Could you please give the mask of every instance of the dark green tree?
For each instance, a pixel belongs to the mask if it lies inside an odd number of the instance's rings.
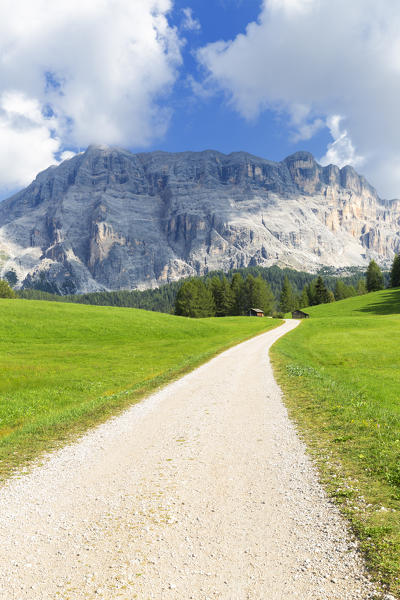
[[[201,279],[195,278],[184,282],[178,292],[175,303],[175,314],[195,318],[200,318],[214,316],[215,314],[215,305],[212,293],[210,289],[205,284]]]
[[[346,292],[346,286],[342,280],[338,279],[335,284],[334,295],[336,300],[338,301],[346,298],[347,297]]]
[[[285,276],[280,296],[279,308],[281,312],[286,313],[291,311],[295,309],[296,300],[294,296],[292,287],[289,281],[287,276]]]
[[[367,293],[366,282],[364,278],[362,278],[357,282],[357,286],[356,291],[357,295],[363,295]]]
[[[246,302],[243,276],[239,273],[235,273],[232,278],[231,285],[231,289],[233,296],[233,303],[232,314],[239,315],[244,315],[246,311]]]
[[[380,290],[384,288],[384,279],[381,270],[375,261],[371,260],[368,267],[366,275],[366,283],[367,291],[371,292]]]
[[[306,289],[307,289],[307,292],[309,300],[309,306],[312,306],[317,304],[316,287],[316,279],[315,279],[311,282],[310,282]]]
[[[221,281],[218,276],[214,276],[207,281],[207,285],[213,296],[215,307],[215,312],[216,316],[225,316],[221,312],[220,308],[221,288]]]
[[[327,301],[328,303],[335,302],[335,298],[334,293],[330,290],[328,290],[327,293]]]
[[[320,275],[316,280],[315,287],[315,300],[316,304],[321,304],[330,302],[330,299],[329,294],[323,279]]]
[[[303,288],[299,302],[300,309],[301,308],[305,308],[309,306],[310,306],[310,302],[307,291],[307,286],[304,286]]]
[[[10,286],[8,282],[4,280],[0,280],[0,298],[15,298],[16,296],[15,292],[14,291]]]
[[[233,313],[234,304],[235,299],[229,283],[224,275],[221,279],[215,275],[211,280],[209,285],[214,299],[215,307],[215,313],[217,317],[227,316]]]
[[[334,296],[335,300],[341,300],[350,297],[355,296],[357,293],[355,288],[351,285],[346,285],[342,280],[338,279],[335,284]]]
[[[400,286],[400,255],[396,254],[393,261],[390,273],[390,286],[391,288]]]
[[[346,285],[347,295],[348,293],[347,297],[353,297],[357,295],[357,293],[356,288],[352,285],[348,285],[347,287]]]
[[[232,315],[234,310],[235,298],[233,293],[229,282],[225,276],[223,276],[221,282],[221,306],[225,316]]]
[[[250,308],[259,308],[264,311],[265,314],[270,314],[274,308],[275,298],[268,283],[259,276],[256,278],[249,274],[245,281],[244,290],[246,305],[245,313],[247,313]]]

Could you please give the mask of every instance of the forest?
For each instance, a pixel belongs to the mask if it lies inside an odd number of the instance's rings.
[[[265,313],[276,316],[298,308],[341,299],[367,292],[366,272],[360,268],[346,269],[342,275],[336,271],[324,268],[317,275],[276,266],[268,267],[251,266],[246,268],[232,270],[225,274],[221,271],[212,272],[206,275],[168,283],[156,289],[138,290],[102,291],[84,294],[66,295],[62,296],[48,292],[44,284],[41,289],[23,289],[15,292],[18,297],[23,298],[96,305],[139,308],[152,311],[191,316],[215,316],[247,314],[250,307],[261,308]],[[375,263],[379,271],[382,288],[391,285],[389,272],[383,274]],[[5,275],[11,286],[15,281],[12,272]]]

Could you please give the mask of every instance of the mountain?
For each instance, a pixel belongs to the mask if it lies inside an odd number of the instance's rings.
[[[298,152],[278,163],[240,152],[225,155],[215,151],[171,153],[157,152],[134,154],[115,147],[91,146],[87,151],[41,173],[27,188],[0,204],[0,275],[14,268],[23,287],[35,286],[63,293],[84,292],[108,289],[142,289],[156,286],[185,276],[252,265],[279,265],[314,271],[323,266],[343,267],[367,264],[371,257],[386,266],[400,247],[400,200],[382,201],[373,187],[351,167],[320,166],[309,152]]]

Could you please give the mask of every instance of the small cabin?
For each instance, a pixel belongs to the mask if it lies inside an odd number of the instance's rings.
[[[248,312],[248,316],[264,317],[264,313],[261,309],[255,308],[250,308]]]
[[[309,318],[310,318],[310,315],[300,310],[296,310],[292,312],[292,318],[296,319]]]

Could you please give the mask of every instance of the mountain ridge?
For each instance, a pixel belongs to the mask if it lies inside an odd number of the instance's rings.
[[[144,289],[187,276],[257,264],[267,266],[274,264],[315,271],[324,266],[340,267],[365,265],[371,257],[386,266],[400,247],[400,200],[382,200],[375,189],[351,167],[320,166],[310,153],[300,150],[277,163],[245,152],[222,153],[214,150],[172,153],[160,151],[134,154],[118,147],[91,145],[87,150],[60,164],[42,171],[28,187],[0,203],[0,275],[13,268],[22,287],[48,286],[61,293],[85,292],[112,289]]]

